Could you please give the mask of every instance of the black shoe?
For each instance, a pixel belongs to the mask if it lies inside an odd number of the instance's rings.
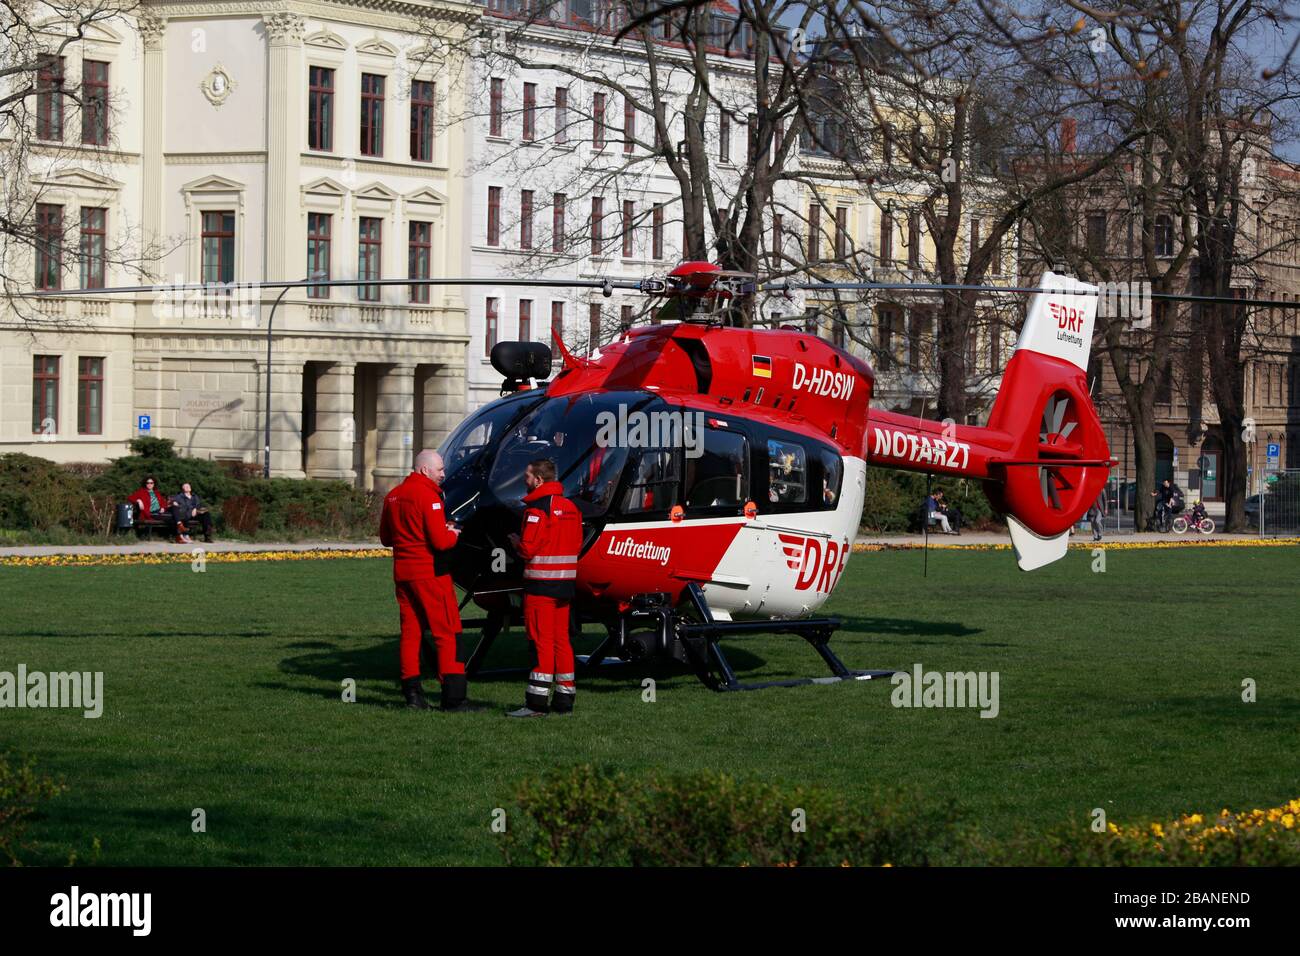
[[[551,704],[551,714],[556,715],[564,716],[573,714],[575,693],[563,693],[557,690],[552,699]]]
[[[427,710],[432,708],[424,696],[420,676],[403,679],[401,683],[402,691],[408,709]]]
[[[446,674],[442,680],[442,689],[439,709],[443,711],[464,711],[469,709],[467,702],[467,679],[465,674]]]

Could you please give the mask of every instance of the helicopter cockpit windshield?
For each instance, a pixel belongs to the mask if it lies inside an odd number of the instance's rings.
[[[488,478],[489,488],[498,501],[514,506],[525,496],[524,472],[529,462],[541,458],[553,459],[565,494],[586,517],[600,517],[610,509],[617,486],[628,457],[627,446],[616,441],[606,441],[600,434],[603,425],[626,420],[627,414],[658,400],[645,392],[606,392],[548,399],[521,420],[504,435]]]

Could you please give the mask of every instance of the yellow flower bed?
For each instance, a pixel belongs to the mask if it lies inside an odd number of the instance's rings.
[[[1207,817],[1200,813],[1187,814],[1172,822],[1120,827],[1113,823],[1107,825],[1108,832],[1119,839],[1141,845],[1148,845],[1157,850],[1162,849],[1162,842],[1180,841],[1203,853],[1207,843],[1225,840],[1230,841],[1255,832],[1263,836],[1295,834],[1300,835],[1300,799],[1293,799],[1283,806],[1267,809],[1256,809],[1235,813],[1225,808],[1216,815]]]
[[[0,556],[0,567],[81,567],[122,565],[191,563],[196,558],[191,547],[173,552],[105,554],[55,554],[35,556]],[[202,558],[205,563],[231,563],[391,557],[391,551],[386,548],[350,549],[275,550],[265,551],[203,551]]]

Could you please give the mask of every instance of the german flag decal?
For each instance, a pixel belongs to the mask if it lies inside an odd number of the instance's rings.
[[[752,356],[752,376],[758,377],[771,379],[772,375],[772,361],[770,357],[756,354]]]

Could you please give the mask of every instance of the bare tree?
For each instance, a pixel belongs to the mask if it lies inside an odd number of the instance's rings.
[[[31,288],[60,288],[69,280],[88,286],[102,284],[109,269],[117,265],[144,280],[147,265],[164,254],[157,237],[146,237],[121,209],[112,229],[96,230],[100,223],[64,220],[61,206],[50,200],[58,193],[61,175],[82,170],[111,179],[116,150],[113,91],[94,76],[66,76],[66,57],[101,26],[112,24],[125,33],[133,31],[137,0],[99,0],[72,4],[53,2],[5,3],[0,13],[0,287],[13,315],[26,327],[67,323],[60,309],[48,315],[27,296]]]

